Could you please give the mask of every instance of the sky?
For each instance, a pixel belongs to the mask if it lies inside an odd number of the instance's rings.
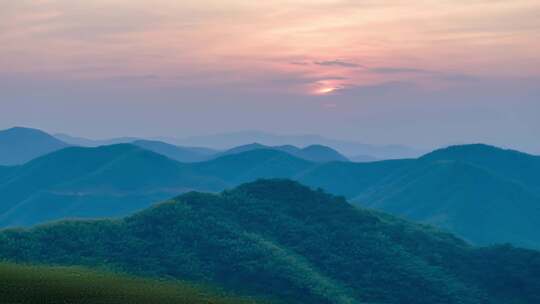
[[[540,154],[540,0],[424,0],[420,1],[380,0],[271,0],[259,1],[237,0],[55,0],[0,0],[0,127],[25,126],[95,138],[122,136],[158,136],[179,137],[245,130],[257,130],[285,134],[313,134],[374,144],[401,144],[424,148],[460,143],[483,142]]]

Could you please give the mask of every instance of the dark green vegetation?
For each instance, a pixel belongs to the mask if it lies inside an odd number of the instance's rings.
[[[340,162],[312,162],[280,150],[249,146],[241,147],[223,156],[204,162],[180,163],[156,153],[131,145],[125,144],[92,148],[68,148],[34,160],[20,167],[0,167],[0,227],[30,225],[51,220],[74,217],[94,218],[123,216],[149,206],[153,203],[190,190],[219,191],[261,178],[289,178],[313,187],[320,187],[331,193],[342,195],[356,204],[382,210],[417,221],[432,224],[452,232],[473,243],[484,245],[509,242],[521,246],[540,249],[540,180],[537,176],[540,168],[540,157],[483,145],[458,146],[436,151],[418,159],[384,161],[364,163]]]
[[[475,248],[449,234],[372,211],[354,208],[342,198],[311,190],[294,182],[285,180],[264,180],[243,185],[219,195],[192,192],[122,220],[79,221],[50,224],[26,230],[6,230],[0,233],[0,257],[13,262],[97,266],[141,275],[183,279],[217,286],[245,295],[266,296],[289,303],[488,303],[540,303],[540,252],[506,247]]]
[[[17,127],[0,131],[0,165],[18,165],[26,162],[39,156],[64,148],[68,146],[67,144],[39,130]]]
[[[48,304],[64,303],[83,304],[101,304],[105,303],[112,304],[149,304],[156,303],[207,304],[211,303],[220,304],[253,303],[245,300],[230,298],[212,293],[183,283],[162,282],[149,280],[138,279],[131,277],[103,272],[98,272],[76,267],[57,267],[25,266],[10,264],[0,264],[0,303],[10,303],[33,304],[37,303]]]

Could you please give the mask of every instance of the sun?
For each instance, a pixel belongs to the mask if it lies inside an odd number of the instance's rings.
[[[319,89],[314,93],[322,95],[331,93],[335,91],[337,89],[334,87],[323,87]]]
[[[323,80],[313,83],[310,87],[309,94],[318,95],[329,95],[338,91],[344,88],[344,86],[339,83],[338,83],[332,79],[327,79],[329,80]]]

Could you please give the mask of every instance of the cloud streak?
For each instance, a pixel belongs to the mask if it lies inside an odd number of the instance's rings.
[[[313,63],[320,66],[333,67],[353,68],[363,67],[361,65],[353,62],[343,61],[344,60],[334,59],[336,60],[318,61],[314,61]]]
[[[427,70],[415,68],[397,67],[378,67],[376,68],[371,68],[370,67],[369,72],[373,73],[382,74],[434,74],[435,72]]]

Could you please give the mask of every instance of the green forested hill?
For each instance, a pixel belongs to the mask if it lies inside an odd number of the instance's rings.
[[[63,222],[25,230],[6,230],[0,233],[0,257],[15,262],[33,262],[68,265],[98,266],[143,275],[183,279],[212,284],[241,294],[267,296],[289,303],[532,303],[540,302],[540,253],[511,247],[474,248],[457,238],[428,227],[409,223],[390,216],[351,206],[342,198],[311,190],[294,182],[285,180],[261,180],[218,195],[192,192],[122,220],[110,221]]]
[[[92,271],[84,268],[70,267],[25,266],[12,264],[0,263],[0,303],[34,304],[38,303],[47,304],[67,303],[76,304],[101,304],[105,303],[112,304],[159,304],[167,303],[174,304],[221,304],[256,303],[245,299],[233,298],[210,292],[199,287],[191,286],[185,283],[156,281],[103,272]]]

